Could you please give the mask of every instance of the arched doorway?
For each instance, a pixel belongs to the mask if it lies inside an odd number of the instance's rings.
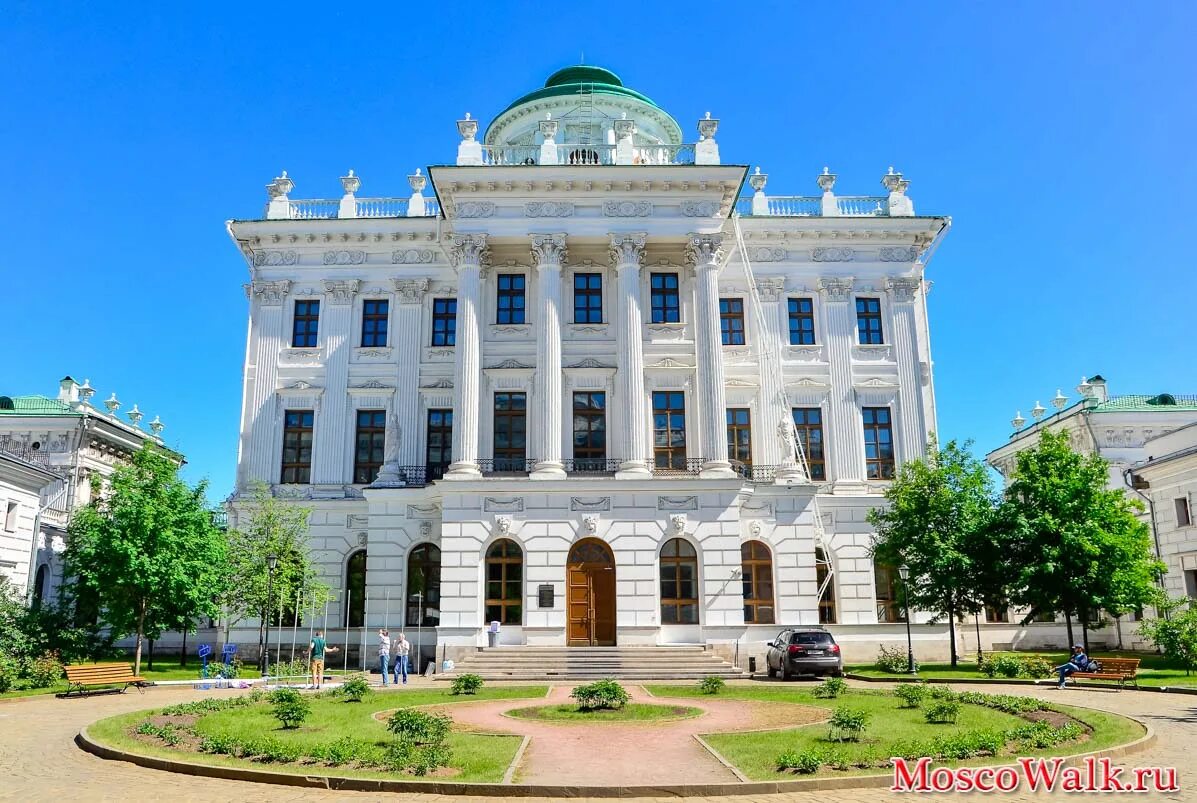
[[[569,646],[613,646],[616,642],[616,597],[615,566],[612,552],[607,544],[597,539],[583,539],[575,544],[570,551],[567,565],[568,641]]]

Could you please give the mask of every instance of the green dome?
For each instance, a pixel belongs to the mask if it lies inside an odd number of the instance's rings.
[[[576,95],[583,91],[599,94],[628,97],[660,109],[656,103],[641,93],[625,87],[619,77],[611,71],[600,67],[588,65],[574,65],[554,72],[546,81],[544,87],[522,96],[510,104],[504,112],[525,103],[551,97]]]

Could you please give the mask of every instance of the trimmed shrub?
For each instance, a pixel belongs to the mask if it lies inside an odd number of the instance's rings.
[[[630,698],[627,692],[619,683],[612,679],[607,679],[588,684],[575,687],[571,693],[571,697],[576,700],[579,710],[586,711],[602,709],[620,709],[628,702]]]
[[[445,715],[428,713],[411,709],[399,709],[388,719],[387,729],[397,737],[387,748],[383,762],[393,771],[409,772],[421,777],[437,767],[447,766],[451,758],[451,750],[445,743],[451,724],[450,718]]]
[[[410,772],[417,776],[424,776],[434,769],[448,765],[452,755],[449,746],[442,744],[417,745],[409,741],[401,739],[388,745],[384,757],[384,764],[393,772]]]
[[[960,708],[960,703],[946,700],[940,700],[929,706],[924,715],[927,722],[935,724],[954,724],[957,719]]]
[[[829,730],[828,739],[832,741],[858,741],[866,727],[871,715],[869,711],[844,706],[840,706],[835,709],[829,722]]]
[[[959,699],[959,694],[946,686],[934,685],[927,685],[927,696],[932,699],[937,700],[942,700],[955,701]]]
[[[471,673],[467,673],[458,676],[452,681],[451,692],[454,695],[472,695],[477,693],[484,685],[484,681],[482,677],[476,674]]]
[[[1052,665],[1045,659],[1036,655],[1029,655],[1023,656],[1008,654],[991,655],[982,657],[978,662],[978,668],[980,672],[990,678],[1002,677],[1007,678],[1027,678],[1031,679],[1049,677],[1052,673]]]
[[[343,697],[346,702],[361,702],[366,695],[370,693],[370,687],[365,677],[360,674],[355,674],[348,677],[337,691],[339,692],[339,696]]]
[[[813,693],[816,698],[829,698],[833,699],[848,691],[848,686],[844,679],[836,677],[826,679],[813,689]]]
[[[282,724],[284,728],[289,729],[298,728],[310,713],[310,703],[298,692],[292,689],[282,688],[272,691],[269,698],[273,708],[273,714]]]
[[[908,652],[898,647],[888,647],[883,644],[879,649],[875,664],[878,670],[894,674],[909,674],[908,664],[909,660]],[[918,664],[917,659],[914,663],[914,671],[918,671]]]
[[[716,676],[709,676],[702,679],[699,684],[700,690],[705,694],[716,695],[725,688],[726,684],[723,678]]]
[[[404,707],[394,712],[388,720],[387,729],[397,738],[421,745],[443,742],[450,730],[451,720],[447,715],[429,713]]]
[[[900,683],[894,691],[894,695],[905,703],[902,707],[914,709],[920,707],[927,694],[927,687],[921,683]]]
[[[57,653],[47,652],[30,662],[26,670],[29,688],[36,689],[49,688],[57,684],[64,676],[63,666]]]
[[[779,771],[786,770],[793,770],[801,774],[810,774],[817,771],[823,760],[821,752],[814,750],[805,750],[801,751],[787,751],[779,755],[776,760],[776,764]]]

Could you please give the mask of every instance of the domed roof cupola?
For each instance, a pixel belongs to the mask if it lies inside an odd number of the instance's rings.
[[[538,123],[550,116],[561,124],[557,142],[573,144],[614,144],[613,120],[630,119],[635,121],[637,131],[634,140],[637,145],[682,144],[681,130],[675,120],[647,96],[625,86],[619,77],[610,70],[593,65],[575,65],[558,70],[548,77],[543,87],[518,98],[493,120],[486,130],[483,141],[488,146],[532,146],[540,143]]]

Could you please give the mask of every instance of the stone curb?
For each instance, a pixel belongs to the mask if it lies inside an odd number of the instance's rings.
[[[230,780],[335,790],[372,792],[415,793],[468,796],[574,798],[705,797],[771,794],[865,788],[889,788],[893,782],[892,774],[721,784],[658,786],[565,786],[372,779],[290,774],[238,767],[223,767],[147,756],[111,748],[92,740],[85,726],[75,737],[76,744],[85,751],[104,759],[124,761],[147,768],[184,774]],[[1065,766],[1077,766],[1088,758],[1121,757],[1142,751],[1156,742],[1156,734],[1150,726],[1138,720],[1134,720],[1146,729],[1146,734],[1130,744],[1064,757]]]
[[[854,673],[845,673],[846,678],[869,683],[900,683],[923,682],[932,684],[987,685],[1018,685],[1037,688],[1055,686],[1057,681],[1049,679],[1033,679],[1011,678],[998,679],[978,678],[963,678],[959,679],[945,678],[912,678],[907,675],[897,675],[885,678],[861,675]],[[1069,683],[1068,688],[1101,689],[1117,691],[1140,691],[1177,694],[1197,695],[1197,687],[1167,686],[1129,686],[1121,687],[1114,685],[1088,682],[1080,683]]]

